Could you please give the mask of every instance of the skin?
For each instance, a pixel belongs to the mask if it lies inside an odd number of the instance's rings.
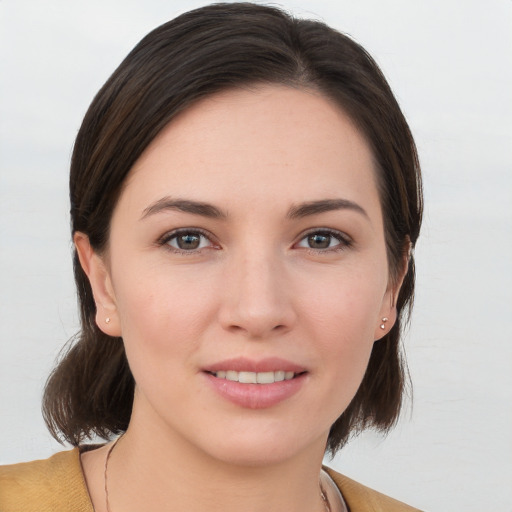
[[[102,256],[93,252],[85,235],[76,233],[75,241],[83,267],[90,279],[97,306],[97,323],[105,333],[123,338],[136,386],[132,421],[109,462],[109,496],[112,510],[200,510],[299,511],[324,510],[318,491],[318,475],[330,426],[349,404],[363,377],[373,344],[391,328],[395,320],[394,298],[399,290],[389,278],[382,217],[372,153],[364,138],[343,111],[316,92],[277,86],[266,86],[249,90],[227,91],[203,100],[181,114],[159,134],[132,168],[113,215],[108,249]],[[210,385],[203,368],[232,356],[257,360],[276,356],[305,368],[302,385],[294,395],[270,407],[254,409],[229,402]],[[82,465],[96,511],[104,510],[103,471],[106,447],[82,455]],[[170,198],[210,204],[223,214],[216,218],[160,205]],[[351,204],[340,207],[291,215],[301,204],[341,199]],[[198,249],[180,249],[173,232],[183,228],[200,244]],[[383,316],[389,319],[384,330],[380,328]]]

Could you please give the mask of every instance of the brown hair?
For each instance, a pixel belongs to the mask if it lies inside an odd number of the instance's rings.
[[[348,37],[317,21],[297,19],[276,8],[248,3],[216,4],[191,11],[153,30],[129,54],[97,94],[86,114],[76,140],[71,163],[70,188],[72,230],[86,233],[95,251],[101,252],[107,244],[111,217],[127,174],[150,142],[181,111],[200,99],[226,89],[261,83],[273,83],[317,90],[334,101],[351,116],[372,147],[377,166],[390,273],[396,279],[406,260],[409,243],[414,246],[420,230],[422,207],[421,180],[415,145],[407,123],[380,69],[364,49]],[[47,381],[43,404],[44,418],[52,434],[75,445],[95,434],[105,439],[126,429],[130,419],[135,384],[128,365],[122,341],[105,335],[95,324],[96,309],[89,283],[74,252],[74,270],[79,299],[82,327]],[[401,406],[405,377],[399,344],[401,325],[412,303],[414,287],[414,261],[411,255],[407,272],[397,301],[398,319],[388,334],[374,345],[367,370],[356,396],[331,428],[327,448],[333,453],[344,444],[352,433],[371,427],[386,431],[396,422]]]

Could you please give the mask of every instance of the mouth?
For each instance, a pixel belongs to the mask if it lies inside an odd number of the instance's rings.
[[[269,357],[262,359],[253,359],[241,357],[228,359],[216,362],[202,368],[202,372],[210,386],[223,398],[240,407],[251,409],[261,409],[273,407],[291,398],[307,385],[309,372],[307,368],[289,360],[276,357]]]
[[[217,370],[213,367],[203,371],[203,375],[207,376],[207,381],[220,396],[238,406],[249,409],[262,409],[272,407],[286,401],[299,392],[302,387],[306,385],[308,372],[297,367],[295,372],[290,369],[283,370],[249,371],[245,369],[238,370],[228,369]]]
[[[208,371],[208,373],[219,379],[223,379],[244,384],[262,384],[262,385],[291,380],[305,373],[306,372],[297,372],[281,370],[261,372],[244,371],[228,370],[221,370],[217,371]]]

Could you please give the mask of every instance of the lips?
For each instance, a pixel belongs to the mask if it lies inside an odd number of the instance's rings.
[[[203,373],[214,390],[224,398],[236,405],[252,409],[259,409],[271,407],[289,399],[302,388],[308,374],[306,369],[294,363],[278,358],[268,358],[258,361],[241,358],[237,358],[219,362],[204,368]]]

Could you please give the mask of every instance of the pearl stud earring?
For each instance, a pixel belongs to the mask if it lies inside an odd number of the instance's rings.
[[[106,324],[110,323],[110,319],[108,316],[105,320],[105,323],[108,323]]]
[[[381,319],[382,323],[380,326],[380,327],[383,331],[386,327],[385,323],[389,320],[387,319],[389,318],[385,317]]]

